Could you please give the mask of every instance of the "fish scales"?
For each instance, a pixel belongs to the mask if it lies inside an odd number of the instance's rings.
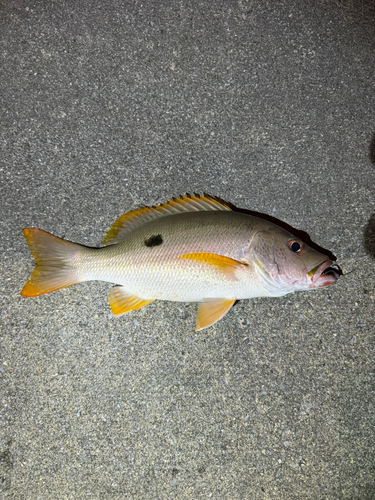
[[[128,292],[146,298],[185,301],[199,301],[206,298],[207,290],[210,290],[210,297],[242,298],[248,294],[248,281],[239,280],[227,273],[222,273],[219,268],[201,261],[180,258],[181,255],[195,253],[205,253],[225,256],[241,262],[246,259],[246,249],[251,239],[252,229],[255,225],[254,218],[235,212],[196,212],[167,216],[147,223],[130,233],[123,242],[101,249],[98,259],[94,250],[93,258],[85,258],[84,265],[79,264],[85,280],[99,280],[117,283],[126,286]],[[163,243],[150,247],[146,246],[145,241],[160,235]],[[248,264],[245,270],[250,280],[255,270]],[[258,289],[254,281],[254,295]]]

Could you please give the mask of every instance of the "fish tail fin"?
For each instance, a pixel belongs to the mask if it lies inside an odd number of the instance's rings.
[[[21,296],[33,297],[45,294],[86,280],[83,275],[79,270],[77,264],[77,257],[82,250],[82,246],[62,239],[36,228],[26,228],[22,230],[30,248],[31,252],[37,264],[30,278],[24,286],[21,292]]]

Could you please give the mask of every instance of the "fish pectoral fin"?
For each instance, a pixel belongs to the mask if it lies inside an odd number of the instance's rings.
[[[199,304],[198,312],[197,314],[196,331],[206,328],[214,324],[227,314],[237,299],[206,299]]]
[[[140,298],[136,296],[128,294],[123,286],[116,286],[108,290],[108,299],[111,309],[113,315],[116,316],[124,314],[131,311],[139,309],[153,302],[154,299],[149,300]]]
[[[235,270],[243,268],[247,266],[247,264],[228,257],[216,254],[209,253],[203,252],[197,253],[192,253],[180,255],[179,258],[188,259],[198,261],[207,264],[217,266],[219,270],[232,277],[235,277]]]

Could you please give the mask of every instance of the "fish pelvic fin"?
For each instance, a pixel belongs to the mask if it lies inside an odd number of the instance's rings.
[[[209,327],[213,325],[227,314],[237,299],[206,299],[199,304],[197,316],[196,327],[196,331]]]
[[[128,313],[128,312],[139,309],[153,302],[154,299],[149,300],[140,298],[136,296],[128,294],[123,286],[116,286],[108,290],[108,299],[111,309],[113,315],[117,316]]]
[[[30,278],[24,286],[21,292],[21,296],[32,297],[41,295],[85,281],[84,277],[80,273],[75,265],[76,259],[83,247],[81,245],[64,240],[49,233],[36,228],[24,228],[23,233],[29,245],[32,254],[36,262],[36,266]]]
[[[166,203],[155,207],[142,207],[133,211],[128,212],[117,219],[105,236],[101,245],[108,245],[116,243],[123,240],[130,231],[149,221],[166,216],[187,212],[216,211],[231,211],[230,206],[218,198],[206,194],[202,195],[196,194],[192,195],[188,194],[185,196],[181,196],[170,200]]]
[[[236,270],[246,268],[247,264],[228,257],[215,254],[202,252],[192,253],[180,255],[179,258],[187,259],[215,266],[222,272],[232,278],[236,278]]]

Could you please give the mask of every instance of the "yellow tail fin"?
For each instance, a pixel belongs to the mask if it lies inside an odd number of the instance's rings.
[[[59,238],[36,228],[25,228],[23,232],[30,247],[31,252],[37,264],[30,278],[21,291],[21,296],[33,297],[48,293],[80,282],[85,281],[77,266],[77,256],[81,252],[82,246]]]

